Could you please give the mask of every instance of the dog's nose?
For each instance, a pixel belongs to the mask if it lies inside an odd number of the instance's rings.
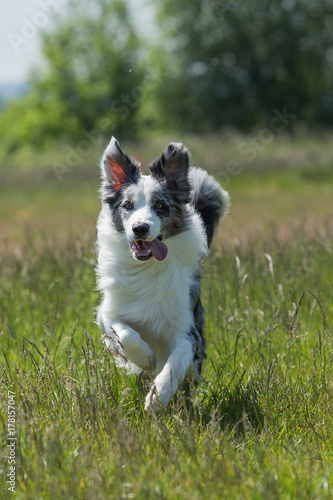
[[[147,235],[149,231],[149,225],[145,223],[139,223],[141,222],[133,224],[132,229],[134,234],[137,238],[144,239]]]

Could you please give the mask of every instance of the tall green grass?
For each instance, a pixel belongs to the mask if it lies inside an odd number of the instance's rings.
[[[89,236],[71,237],[64,244],[45,235],[37,240],[28,237],[14,252],[3,252],[1,263],[1,355],[0,368],[1,406],[1,431],[0,498],[37,499],[107,499],[111,498],[166,499],[253,499],[324,499],[333,497],[332,397],[333,381],[333,340],[332,336],[333,296],[333,236],[329,233],[311,238],[299,231],[290,242],[282,242],[273,232],[245,246],[216,246],[203,267],[203,300],[206,310],[207,358],[205,362],[202,382],[198,389],[181,390],[161,415],[144,415],[144,399],[151,381],[149,376],[130,377],[116,368],[110,355],[101,344],[99,331],[94,322],[94,309],[100,300],[95,289],[93,238]],[[16,494],[7,491],[8,455],[7,443],[8,429],[7,400],[8,390],[16,393]]]

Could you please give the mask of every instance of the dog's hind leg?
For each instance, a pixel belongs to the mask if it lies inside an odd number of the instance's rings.
[[[194,379],[197,384],[198,382],[199,384],[203,360],[206,358],[205,349],[205,340],[203,335],[204,317],[204,309],[201,303],[201,300],[199,299],[193,311],[194,315],[195,327],[192,328],[188,335],[191,339],[193,351],[193,359]]]

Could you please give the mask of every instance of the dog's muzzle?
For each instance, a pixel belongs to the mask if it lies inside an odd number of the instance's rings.
[[[137,239],[144,240],[147,236],[149,232],[150,228],[148,224],[147,223],[143,223],[139,222],[133,224],[132,229],[133,233]]]
[[[150,259],[151,257],[155,257],[159,261],[163,261],[166,257],[168,252],[168,248],[162,241],[162,235],[152,241],[147,241],[140,239],[134,241],[130,241],[130,246],[133,253],[134,258],[141,261]]]

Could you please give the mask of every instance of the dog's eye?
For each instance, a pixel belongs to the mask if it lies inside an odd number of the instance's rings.
[[[133,204],[129,201],[127,201],[123,203],[122,207],[126,210],[131,210],[133,208]]]
[[[162,209],[164,206],[165,205],[161,202],[156,202],[155,207],[157,209]]]

